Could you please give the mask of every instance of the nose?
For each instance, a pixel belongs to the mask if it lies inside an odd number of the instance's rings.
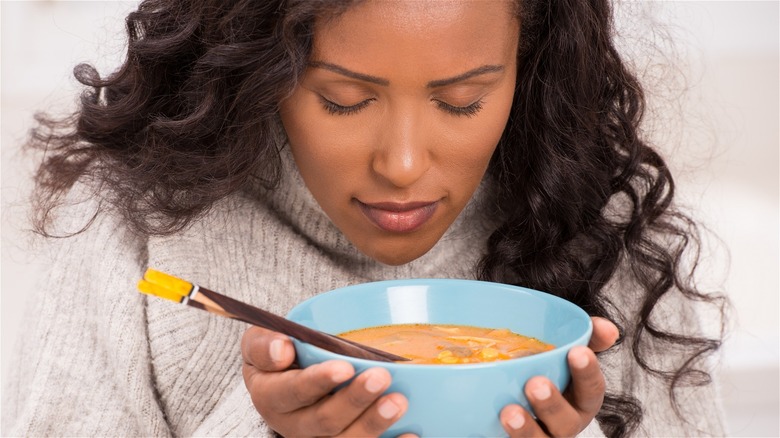
[[[430,145],[428,139],[424,119],[418,114],[408,112],[387,120],[373,155],[371,165],[374,173],[396,187],[408,187],[420,179],[430,169],[431,161]]]

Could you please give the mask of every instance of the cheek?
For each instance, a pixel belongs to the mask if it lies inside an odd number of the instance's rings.
[[[506,128],[507,122],[511,111],[514,98],[514,81],[512,81],[510,86],[499,96],[495,110],[486,115],[479,128],[474,130],[475,135],[478,135],[482,140],[482,148],[480,149],[485,167],[492,156]]]
[[[446,142],[452,145],[458,145],[457,151],[451,153],[452,158],[471,168],[484,170],[493,154],[504,131],[511,111],[514,99],[515,81],[507,78],[495,91],[484,98],[482,111],[472,118],[458,118],[454,120],[452,125],[445,130]],[[508,78],[514,78],[515,70],[511,69],[507,72]]]
[[[300,171],[305,180],[312,180],[315,175],[318,180],[334,176],[334,168],[349,168],[343,157],[351,156],[344,153],[348,143],[338,129],[328,129],[329,115],[319,107],[316,102],[306,102],[296,93],[281,105],[280,110],[282,122],[288,138],[290,146]]]
[[[497,108],[497,111],[485,114],[476,121],[470,124],[468,129],[448,130],[444,144],[448,146],[445,161],[458,168],[470,179],[481,179],[504,131],[506,124],[508,109]]]

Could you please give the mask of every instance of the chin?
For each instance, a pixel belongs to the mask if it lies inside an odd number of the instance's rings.
[[[431,250],[441,238],[447,229],[432,229],[400,235],[383,235],[378,233],[364,234],[352,240],[349,235],[346,236],[361,253],[380,263],[391,266],[397,266],[409,263],[423,256]]]

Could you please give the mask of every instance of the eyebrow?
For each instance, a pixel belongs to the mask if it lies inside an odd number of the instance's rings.
[[[310,67],[318,68],[322,68],[342,75],[348,77],[359,80],[384,86],[389,85],[389,80],[352,71],[340,66],[334,64],[318,61],[309,63]]]
[[[504,70],[504,66],[500,65],[484,65],[453,77],[431,81],[426,84],[426,88],[435,88],[444,86],[463,81],[473,77],[485,74],[499,72]],[[312,68],[321,68],[355,79],[379,85],[386,86],[390,84],[389,80],[382,78],[352,71],[338,65],[320,61],[316,61],[309,64]]]
[[[444,79],[431,81],[427,84],[427,88],[435,88],[444,86],[463,81],[473,77],[489,73],[501,72],[505,68],[501,65],[484,65],[456,76]]]

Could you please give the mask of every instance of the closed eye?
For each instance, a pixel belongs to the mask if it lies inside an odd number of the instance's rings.
[[[440,100],[434,100],[438,107],[451,114],[458,116],[462,116],[471,117],[477,114],[482,108],[483,101],[479,100],[473,103],[466,106],[458,106],[452,105]]]
[[[331,101],[320,95],[320,99],[323,106],[330,114],[337,115],[350,115],[354,114],[358,112],[367,106],[374,98],[367,99],[358,103],[354,105],[348,106],[343,106]]]

